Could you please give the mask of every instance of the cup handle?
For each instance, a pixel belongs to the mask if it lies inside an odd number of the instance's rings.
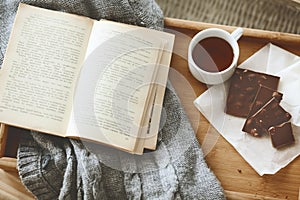
[[[238,27],[238,28],[234,30],[231,34],[231,35],[236,41],[240,39],[239,38],[242,36],[243,32],[243,29],[240,27]]]

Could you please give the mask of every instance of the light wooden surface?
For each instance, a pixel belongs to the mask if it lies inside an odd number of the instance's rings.
[[[7,130],[5,125],[4,124],[0,124],[0,157],[4,156],[5,149],[6,143],[6,135],[7,137],[6,130]]]
[[[169,77],[177,93],[178,94],[190,120],[206,157],[207,164],[216,175],[225,190],[226,195],[228,199],[237,200],[260,199],[274,200],[283,199],[298,199],[300,183],[300,158],[295,159],[291,164],[274,175],[269,175],[259,176],[243,159],[224,138],[221,137],[193,105],[194,99],[206,90],[206,86],[196,80],[189,72],[187,62],[187,50],[189,42],[193,35],[203,29],[211,27],[219,27],[230,32],[235,28],[231,27],[172,19],[166,18],[165,23],[166,27],[166,31],[172,32],[176,34],[176,39]],[[245,29],[244,36],[239,40],[240,50],[240,55],[239,64],[246,59],[259,49],[269,42],[273,43],[299,55],[300,55],[300,35],[294,35],[249,29]],[[32,195],[26,190],[20,181],[16,167],[16,159],[2,157],[0,161],[0,200],[5,199],[33,199]]]
[[[0,158],[0,200],[27,200],[34,199],[34,198],[30,192],[24,187],[19,178],[16,166],[16,159],[2,157],[4,158]]]
[[[222,137],[210,126],[208,122],[193,105],[193,100],[206,90],[206,86],[195,79],[188,70],[187,57],[187,50],[189,42],[192,36],[200,30],[211,27],[220,27],[230,32],[234,30],[234,27],[228,27],[217,25],[193,22],[189,22],[182,20],[166,19],[165,23],[170,32],[176,33],[175,51],[173,57],[171,65],[173,69],[170,74],[170,79],[175,89],[179,96],[196,133],[199,141],[203,148],[204,153],[207,154],[206,160],[210,168],[217,176],[226,192],[228,199],[298,199],[300,183],[300,158],[295,159],[292,163],[274,175],[269,175],[259,176],[245,161],[226,140]],[[240,55],[239,64],[269,42],[271,42],[300,56],[300,35],[295,35],[250,29],[246,29],[243,37],[239,40],[240,50]],[[186,84],[182,85],[183,78],[191,85],[187,88]],[[179,80],[178,77],[178,73],[184,77]]]

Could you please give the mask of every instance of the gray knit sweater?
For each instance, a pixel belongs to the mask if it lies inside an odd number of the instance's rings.
[[[18,150],[18,168],[21,180],[28,189],[39,199],[225,199],[223,191],[219,182],[206,164],[202,152],[196,139],[192,128],[184,112],[177,96],[171,85],[169,83],[165,95],[161,128],[159,133],[157,150],[145,152],[143,156],[131,155],[111,148],[71,139],[62,138],[35,132],[24,134]],[[95,19],[103,18],[159,29],[163,29],[163,14],[155,2],[151,0],[112,0],[108,1],[102,0],[25,0],[21,2],[43,7],[88,16]],[[19,0],[5,0],[0,3],[0,23],[1,52],[4,53]]]

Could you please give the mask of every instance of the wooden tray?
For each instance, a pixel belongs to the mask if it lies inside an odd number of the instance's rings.
[[[189,41],[198,31],[212,27],[218,27],[231,32],[237,27],[233,27],[174,19],[167,18],[165,21],[166,28],[176,34],[175,48],[171,63],[172,69],[169,77],[179,97],[192,124],[198,139],[206,156],[206,160],[208,165],[218,178],[226,192],[228,199],[297,199],[300,185],[300,158],[295,159],[292,163],[274,175],[269,175],[259,176],[252,168],[236,151],[231,145],[212,128],[208,122],[193,105],[194,100],[207,89],[205,85],[196,80],[191,74],[188,69],[187,58],[187,52]],[[245,29],[244,33],[239,41],[240,51],[240,57],[238,62],[241,63],[262,47],[270,42],[300,56],[300,35],[297,35],[250,29]],[[181,77],[177,75],[180,74],[187,80],[191,87],[187,87],[183,82]]]
[[[292,163],[274,175],[269,175],[259,176],[243,159],[227,141],[223,138],[212,128],[208,122],[193,105],[194,100],[207,89],[205,85],[197,81],[191,74],[188,69],[187,58],[187,53],[188,45],[191,39],[198,31],[212,27],[218,27],[231,32],[236,28],[234,27],[226,26],[166,18],[165,23],[166,31],[176,34],[176,38],[170,73],[169,77],[179,97],[195,131],[198,140],[201,145],[205,155],[207,163],[220,181],[225,191],[227,198],[240,200],[247,199],[297,199],[300,185],[300,158],[295,159]],[[270,42],[300,56],[300,35],[289,34],[251,29],[245,29],[244,36],[239,40],[240,50],[240,56],[239,63],[241,63],[266,44]],[[16,164],[16,151],[19,135],[24,134],[22,131],[2,125],[0,133],[0,163],[0,167],[8,172],[0,171],[2,173],[8,173],[5,177],[17,177]],[[4,181],[4,185],[9,183],[26,195],[30,199],[30,194],[23,188],[18,179],[2,179],[3,176],[0,174],[1,178],[0,183]],[[4,189],[0,187],[0,191]]]

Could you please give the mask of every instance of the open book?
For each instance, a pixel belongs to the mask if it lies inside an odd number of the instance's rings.
[[[97,21],[89,18],[31,6],[20,3],[0,74],[0,122],[6,124],[64,137],[77,138],[99,142],[131,153],[142,154],[144,149],[155,149],[164,95],[174,40],[174,35],[160,31],[104,20]]]

